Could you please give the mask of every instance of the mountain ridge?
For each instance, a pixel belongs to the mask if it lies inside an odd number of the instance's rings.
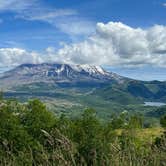
[[[26,98],[32,98],[34,97],[45,98],[49,97],[53,99],[65,99],[68,101],[72,100],[78,102],[86,100],[83,104],[94,102],[97,106],[99,102],[117,103],[125,105],[128,104],[142,103],[146,101],[151,101],[166,102],[166,82],[154,81],[141,81],[128,78],[119,75],[112,72],[105,71],[104,69],[98,66],[84,65],[54,64],[56,63],[44,63],[40,64],[23,64],[11,70],[6,72],[0,76],[0,88],[4,90],[7,96]]]
[[[25,84],[35,83],[39,82],[50,83],[62,84],[63,83],[72,84],[81,83],[85,83],[103,84],[112,82],[121,82],[126,79],[125,78],[114,73],[106,71],[101,67],[100,66],[84,65],[75,65],[63,64],[47,63],[44,63],[40,64],[23,64],[13,69],[2,74],[1,73],[0,80],[1,87],[3,83],[6,87],[9,86]]]

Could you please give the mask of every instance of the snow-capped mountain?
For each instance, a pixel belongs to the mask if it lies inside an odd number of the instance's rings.
[[[153,81],[149,82],[135,80],[123,77],[120,76],[114,73],[105,71],[102,67],[97,66],[85,65],[54,64],[46,63],[41,64],[24,64],[17,67],[16,68],[4,73],[0,77],[0,89],[4,90],[6,95],[9,97],[29,98],[30,97],[49,97],[59,99],[60,97],[63,101],[65,99],[68,101],[75,99],[81,100],[85,99],[85,95],[89,95],[93,98],[97,96],[107,101],[113,101],[119,103],[132,103],[151,100],[158,101],[165,101],[166,97],[166,83],[164,82]],[[150,88],[154,86],[157,91],[154,91]],[[91,98],[88,99],[91,100]]]
[[[23,84],[35,83],[40,82],[48,83],[63,84],[76,84],[78,83],[85,84],[86,87],[86,83],[91,84],[98,84],[107,83],[112,81],[116,81],[118,82],[123,81],[124,78],[114,73],[105,71],[102,67],[98,66],[84,65],[78,65],[60,64],[56,64],[44,63],[42,64],[24,64],[19,66],[14,69],[4,73],[0,76],[0,87],[5,87],[18,85]]]

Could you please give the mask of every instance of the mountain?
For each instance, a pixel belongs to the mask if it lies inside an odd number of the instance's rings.
[[[50,83],[58,85],[63,87],[74,86],[98,86],[107,84],[113,82],[117,82],[119,83],[124,81],[125,79],[122,77],[114,73],[105,71],[104,69],[98,66],[84,65],[80,65],[58,64],[54,64],[44,63],[42,64],[24,64],[19,66],[14,69],[4,73],[0,76],[0,87],[4,87],[6,88],[28,84],[37,83]]]
[[[111,108],[118,111],[122,109],[124,105],[137,104],[142,104],[146,101],[151,101],[166,102],[166,82],[152,81],[147,82],[135,80],[120,76],[114,73],[106,71],[102,68],[98,66],[84,65],[55,64],[54,64],[45,63],[41,64],[24,64],[17,67],[0,75],[0,88],[4,90],[6,97],[16,97],[23,101],[27,101],[27,99],[36,97],[46,101],[54,107],[63,110],[73,110],[73,107],[78,109],[86,107],[91,107],[95,108],[99,110],[110,112]]]

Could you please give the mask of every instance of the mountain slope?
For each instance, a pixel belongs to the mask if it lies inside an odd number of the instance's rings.
[[[102,96],[104,99],[109,101],[110,100],[117,101],[122,104],[128,104],[133,103],[136,101],[140,102],[147,101],[153,101],[166,102],[166,82],[152,81],[147,82],[143,81],[133,80],[129,80],[121,84],[112,84],[96,90],[96,91],[93,92],[93,95]]]
[[[0,87],[7,87],[17,86],[25,84],[40,83],[40,82],[45,83],[49,83],[56,84],[62,86],[95,86],[105,84],[107,84],[111,82],[123,82],[124,78],[116,74],[109,72],[105,71],[105,70],[98,66],[83,65],[79,65],[57,64],[53,64],[45,63],[43,64],[25,64],[21,65],[10,71],[4,73],[0,78]]]
[[[53,99],[64,100],[64,98],[67,102],[71,102],[78,103],[83,105],[89,104],[88,106],[100,105],[110,103],[116,103],[124,105],[133,104],[143,103],[145,101],[153,101],[166,102],[166,82],[153,81],[149,82],[135,80],[123,77],[111,72],[108,72],[98,66],[82,65],[55,64],[54,64],[45,63],[43,64],[24,64],[19,66],[14,69],[4,73],[0,77],[0,88],[5,89],[7,96],[18,97],[22,99],[32,98],[35,97],[44,98],[44,99],[48,97]]]

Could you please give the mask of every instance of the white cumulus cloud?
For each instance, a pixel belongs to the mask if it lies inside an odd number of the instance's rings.
[[[0,48],[0,67],[4,67],[7,66],[12,67],[10,66],[15,66],[26,63],[42,63],[43,61],[40,55],[34,52],[29,52],[23,49],[15,48]]]
[[[96,32],[87,39],[79,43],[69,44],[63,44],[61,49],[57,50],[56,48],[51,47],[46,49],[45,53],[40,54],[35,52],[30,52],[23,49],[13,48],[0,48],[0,65],[3,66],[12,65],[16,65],[24,63],[36,63],[47,62],[81,64],[106,65],[116,67],[116,66],[127,67],[137,67],[149,65],[152,66],[166,67],[166,26],[158,25],[153,26],[147,29],[139,28],[133,28],[124,24],[120,22],[110,22],[106,24],[102,23],[98,23],[96,26]]]
[[[166,67],[166,26],[156,25],[148,29],[134,28],[131,27],[119,22],[110,22],[106,24],[102,23],[98,23],[96,27],[96,33],[83,42],[74,44],[66,45],[61,49],[53,54],[53,51],[49,54],[53,61],[59,61],[67,63],[77,63],[86,64],[84,63],[101,65],[122,66],[139,66],[146,65],[159,66]]]

